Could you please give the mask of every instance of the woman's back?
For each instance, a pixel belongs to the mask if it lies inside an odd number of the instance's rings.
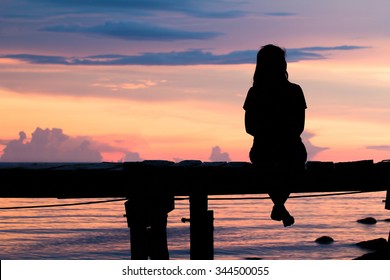
[[[245,114],[245,126],[246,132],[255,138],[249,154],[251,162],[260,170],[267,166],[276,171],[283,171],[282,176],[286,175],[290,176],[296,171],[303,170],[307,157],[307,153],[300,136],[304,129],[306,104],[303,92],[300,86],[288,81],[287,64],[285,57],[285,50],[273,45],[266,45],[260,49],[257,55],[257,63],[253,78],[253,85],[249,90],[244,104]],[[271,219],[283,222],[284,227],[294,225],[294,217],[290,215],[284,205],[290,194],[287,187],[282,189],[270,189],[269,194],[274,204],[271,214]]]
[[[289,82],[286,76],[279,75],[280,79],[264,79],[261,75],[249,90],[244,104],[244,108],[246,112],[245,121],[246,131],[255,137],[250,154],[250,158],[252,162],[275,163],[279,162],[304,163],[308,157],[300,136],[304,129],[306,103],[302,89],[299,85]]]

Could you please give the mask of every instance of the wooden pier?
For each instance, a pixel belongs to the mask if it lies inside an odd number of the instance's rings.
[[[293,193],[316,192],[375,191],[387,191],[385,208],[390,210],[390,161],[386,160],[376,163],[371,160],[348,162],[307,162],[305,170],[300,173],[294,173],[288,170],[256,170],[253,165],[247,162],[204,162],[197,160],[187,160],[176,163],[162,160],[148,160],[139,162],[111,163],[0,163],[0,175],[1,181],[0,198],[126,198],[125,207],[127,220],[130,231],[131,259],[169,259],[166,231],[168,213],[174,209],[174,198],[180,196],[188,196],[190,206],[190,259],[214,259],[213,230],[213,211],[208,209],[208,195],[263,194],[274,188],[286,188]]]

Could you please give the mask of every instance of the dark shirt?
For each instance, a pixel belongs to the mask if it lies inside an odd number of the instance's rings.
[[[253,145],[250,154],[250,158],[253,163],[260,162],[276,163],[289,161],[290,162],[305,162],[307,157],[307,153],[300,136],[304,129],[305,119],[305,110],[307,107],[304,95],[300,86],[288,81],[274,85],[270,85],[252,86],[249,90],[243,107],[245,111],[245,127],[247,132],[254,137]]]

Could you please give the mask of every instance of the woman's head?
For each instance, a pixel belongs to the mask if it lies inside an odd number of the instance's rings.
[[[279,82],[284,81],[288,79],[287,67],[287,63],[285,58],[286,54],[285,50],[277,46],[270,44],[264,46],[258,51],[257,56],[257,61],[253,79],[253,84],[270,83],[275,82]]]

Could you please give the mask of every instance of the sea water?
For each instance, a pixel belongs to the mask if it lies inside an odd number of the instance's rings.
[[[390,223],[386,221],[390,216],[390,211],[384,208],[385,192],[376,192],[322,197],[294,198],[289,199],[286,206],[297,222],[292,226],[285,228],[281,223],[268,218],[273,205],[266,195],[222,196],[210,196],[209,209],[214,211],[214,247],[215,259],[226,260],[258,259],[281,260],[349,260],[371,251],[357,247],[356,242],[380,238],[388,238]],[[25,209],[0,210],[0,259],[6,260],[17,259],[83,259],[110,260],[114,259],[125,260],[131,258],[129,232],[124,214],[124,201],[108,202],[107,203]],[[175,201],[175,209],[169,213],[167,230],[170,259],[185,260],[190,258],[189,253],[190,243],[189,224],[181,221],[182,217],[189,218],[189,201],[185,199]],[[0,198],[0,207],[29,206],[97,201],[95,199],[22,199]],[[322,236],[331,236],[335,241],[330,244],[318,244],[315,240]],[[358,223],[356,220],[374,216],[378,223],[369,225]]]

